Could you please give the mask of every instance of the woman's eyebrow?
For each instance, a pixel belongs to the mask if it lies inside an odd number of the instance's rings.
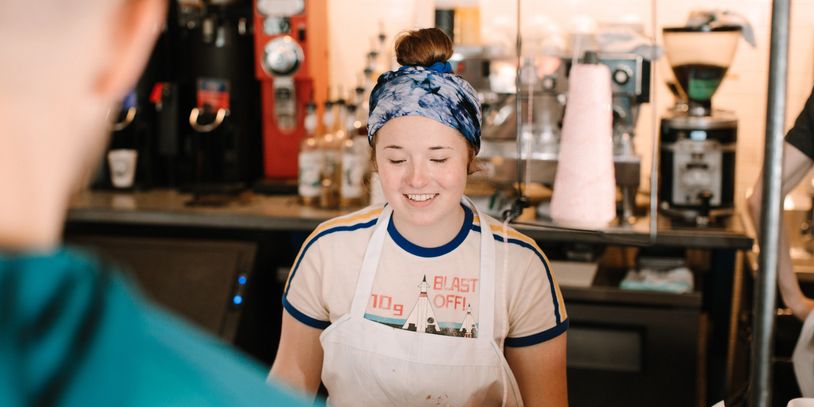
[[[437,150],[448,149],[452,149],[451,147],[447,146],[433,146],[428,149],[430,150]]]

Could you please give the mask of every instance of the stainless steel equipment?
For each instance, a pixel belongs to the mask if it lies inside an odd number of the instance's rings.
[[[571,60],[565,57],[544,57],[542,61],[525,60],[520,82],[526,84],[520,89],[523,123],[521,127],[521,146],[519,154],[516,141],[515,88],[503,85],[510,82],[499,77],[507,64],[506,60],[477,51],[455,49],[463,56],[458,63],[457,71],[478,89],[483,98],[484,118],[480,159],[484,170],[478,175],[492,182],[510,184],[517,181],[517,156],[524,160],[526,177],[524,181],[540,183],[549,186],[553,185],[558,161],[559,141],[563,114],[567,102],[568,78]],[[623,200],[622,222],[631,222],[633,218],[636,192],[640,183],[641,157],[636,154],[633,143],[640,104],[650,101],[650,61],[640,55],[623,53],[599,53],[599,62],[610,67],[613,93],[613,133],[616,182],[622,193]]]
[[[733,58],[741,30],[740,26],[727,26],[715,27],[688,27],[664,28],[663,33],[667,57],[677,80],[680,96],[687,101],[687,110],[673,110],[661,120],[661,143],[659,173],[660,180],[659,195],[662,212],[679,221],[693,225],[704,226],[733,213],[735,178],[735,154],[737,138],[737,121],[733,113],[711,109],[711,99],[721,82]]]

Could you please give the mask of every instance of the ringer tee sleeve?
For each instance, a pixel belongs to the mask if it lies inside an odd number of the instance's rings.
[[[811,159],[814,160],[814,89],[809,97],[803,109],[798,116],[793,127],[786,136],[785,140],[802,152]]]
[[[323,270],[320,245],[316,238],[312,236],[304,243],[291,269],[283,295],[283,307],[289,314],[299,321],[309,326],[319,329],[323,329],[330,325],[329,312],[323,297]]]
[[[509,329],[505,345],[511,347],[518,347],[529,346],[549,340],[558,336],[567,330],[568,322],[561,292],[549,263],[539,248],[534,244],[527,266],[521,269],[523,274],[514,292],[509,293]]]

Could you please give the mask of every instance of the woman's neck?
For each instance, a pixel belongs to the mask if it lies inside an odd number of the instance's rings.
[[[442,221],[427,225],[415,225],[401,218],[397,213],[393,212],[393,221],[395,226],[399,233],[410,242],[418,246],[429,248],[438,247],[443,245],[452,241],[459,232],[465,220],[465,212],[462,206],[458,205],[455,209],[449,216],[442,217]]]
[[[21,152],[1,141],[0,143],[0,162],[0,225],[0,251],[11,252],[46,251],[58,246],[60,242],[67,201],[71,189],[54,173],[63,174],[70,172],[59,166],[48,167],[45,161],[39,161],[36,156],[25,156],[25,151]]]

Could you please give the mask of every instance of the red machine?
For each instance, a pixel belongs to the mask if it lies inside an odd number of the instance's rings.
[[[300,141],[305,136],[304,119],[307,101],[320,102],[326,98],[327,79],[327,0],[254,0],[254,11],[256,76],[261,83],[262,123],[264,174],[267,182],[282,182],[296,179],[298,174],[298,152]]]

